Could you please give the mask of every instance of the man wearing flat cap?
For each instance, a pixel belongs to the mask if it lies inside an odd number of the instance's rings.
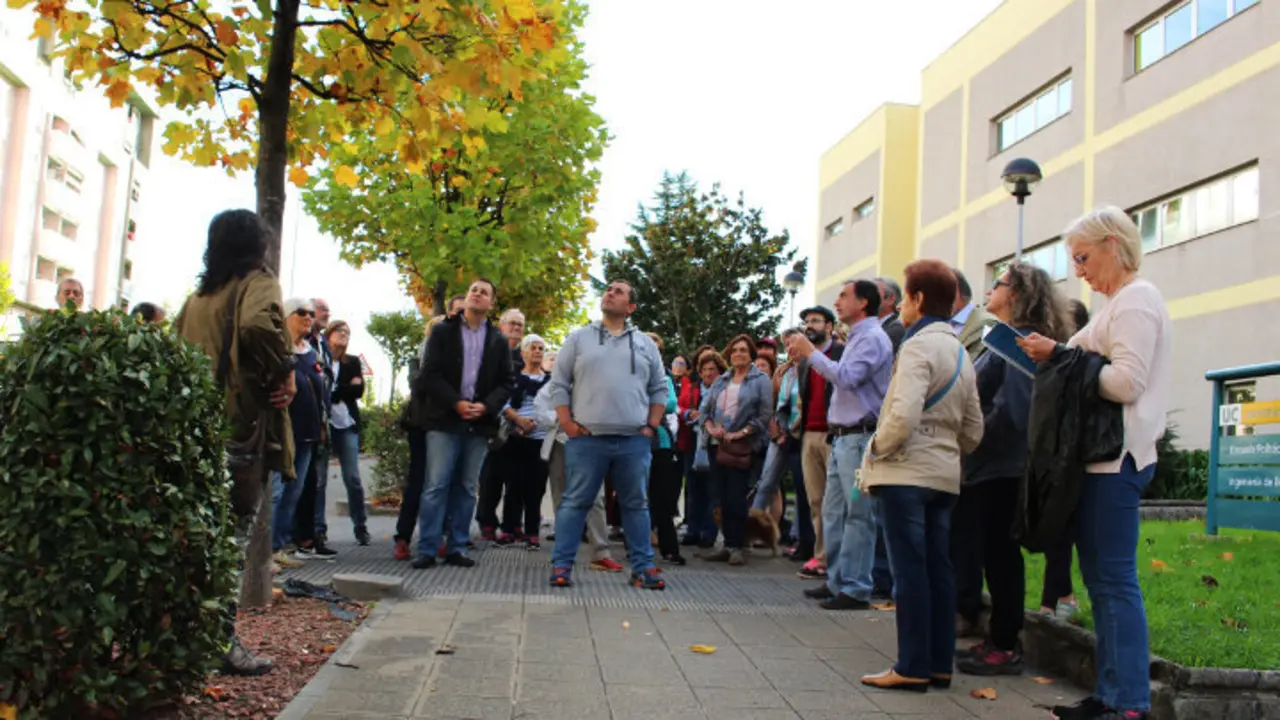
[[[822,501],[825,494],[828,461],[829,455],[827,413],[832,394],[831,385],[804,359],[797,366],[803,430],[801,453],[804,483],[813,521],[815,540],[813,548],[800,548],[794,557],[807,560],[798,574],[805,579],[826,579],[826,569],[822,522]],[[838,362],[845,347],[834,339],[835,315],[831,309],[821,306],[815,306],[802,311],[800,315],[807,337],[818,351],[822,352],[834,362]]]

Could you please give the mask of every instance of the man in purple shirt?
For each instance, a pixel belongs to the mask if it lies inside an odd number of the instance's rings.
[[[876,534],[874,499],[858,492],[856,474],[874,430],[892,372],[893,348],[877,317],[881,301],[877,284],[868,280],[846,281],[834,305],[841,321],[850,327],[845,349],[838,363],[815,351],[812,343],[802,336],[789,338],[788,352],[798,358],[809,358],[809,364],[835,388],[827,411],[831,448],[825,494],[822,505],[828,573],[827,584],[805,591],[806,596],[822,600],[821,607],[833,610],[869,609]]]

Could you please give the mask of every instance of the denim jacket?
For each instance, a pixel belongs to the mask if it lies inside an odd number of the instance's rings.
[[[752,438],[757,449],[763,449],[768,441],[768,421],[772,414],[772,383],[769,377],[753,365],[745,377],[739,390],[737,414],[733,417],[723,417],[720,405],[720,395],[726,391],[733,376],[732,371],[722,375],[704,395],[699,412],[702,426],[711,421],[720,424],[729,432],[735,432],[750,425]]]

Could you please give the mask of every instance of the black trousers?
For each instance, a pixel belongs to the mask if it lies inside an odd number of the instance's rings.
[[[984,607],[982,595],[983,585],[983,522],[984,514],[981,499],[976,485],[963,485],[952,515],[950,542],[950,553],[955,581],[958,614],[974,625],[979,623]]]
[[[677,510],[677,504],[680,493],[682,469],[677,454],[671,449],[654,449],[651,460],[648,491],[648,496],[652,528],[657,532],[660,553],[665,556],[679,555],[679,543],[673,520]]]
[[[991,600],[989,641],[996,649],[1012,651],[1018,647],[1018,637],[1023,625],[1025,593],[1025,567],[1020,545],[1012,534],[1018,498],[1019,477],[987,479],[962,488],[961,501],[967,503],[965,520],[977,523],[969,528],[971,534],[956,536],[953,531],[952,539],[969,545],[968,550],[961,552],[968,562],[978,558],[977,603],[981,612],[981,582],[984,575]],[[966,596],[967,607],[962,607],[961,612],[972,608],[973,597]],[[965,615],[972,621],[977,616]],[[957,565],[957,586],[960,579]],[[966,589],[972,594],[972,585]]]
[[[1071,572],[1073,557],[1073,537],[1069,535],[1047,547],[1045,551],[1046,565],[1040,606],[1052,609],[1056,607],[1058,600],[1074,594]]]
[[[495,474],[502,477],[505,491],[501,527],[504,532],[510,534],[522,530],[527,537],[537,540],[541,522],[541,505],[547,488],[548,464],[540,456],[542,441],[523,437],[511,436],[503,447],[495,464]]]
[[[709,452],[710,460],[710,472],[713,484],[720,499],[721,515],[721,529],[726,549],[743,549],[745,541],[745,528],[748,511],[747,495],[752,474],[751,468],[741,469],[718,464],[718,448],[710,448]]]
[[[420,506],[427,469],[426,454],[426,431],[412,428],[408,434],[409,452],[409,466],[405,480],[402,501],[397,520],[395,539],[410,542],[417,527]]]
[[[481,470],[478,486],[478,495],[476,509],[476,520],[483,530],[487,530],[497,528],[499,524],[497,510],[503,494],[504,482],[501,472],[497,472],[495,466],[495,457],[506,449],[505,446],[496,453],[492,452],[487,454]]]

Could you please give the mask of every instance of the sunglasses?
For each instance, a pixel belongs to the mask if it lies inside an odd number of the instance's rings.
[[[996,279],[993,283],[991,289],[993,292],[997,290],[1002,287],[1009,287],[1010,283],[1001,279]]]
[[[314,318],[316,313],[312,310],[303,309],[299,309],[294,312],[294,314],[300,317],[309,317]]]

